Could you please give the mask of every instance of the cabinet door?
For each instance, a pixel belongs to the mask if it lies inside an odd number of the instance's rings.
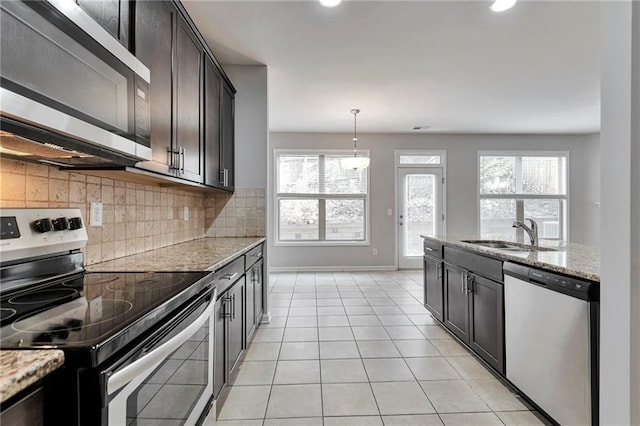
[[[434,317],[440,321],[444,321],[443,310],[444,305],[443,294],[442,266],[443,262],[425,257],[424,264],[424,306],[431,312]]]
[[[473,350],[497,370],[502,373],[504,372],[504,335],[503,284],[478,276],[473,276],[469,283],[471,326],[469,343]]]
[[[204,184],[211,186],[219,187],[222,185],[221,164],[221,136],[220,132],[221,126],[221,79],[211,59],[206,55],[205,63],[204,102],[204,153],[205,157],[204,164]]]
[[[177,23],[175,50],[175,77],[174,81],[175,97],[174,109],[175,125],[175,136],[173,149],[178,152],[177,176],[186,179],[203,183],[203,146],[201,137],[201,110],[200,106],[202,58],[202,48],[186,22],[179,15]]]
[[[468,297],[465,284],[466,276],[466,271],[445,263],[444,265],[445,277],[445,282],[444,286],[445,292],[444,324],[457,336],[465,342],[469,342],[469,320]]]
[[[229,304],[226,298],[227,294],[224,294],[216,301],[214,314],[215,318],[215,323],[214,366],[214,376],[213,380],[214,390],[213,388],[214,396],[217,398],[222,388],[226,382],[226,373],[227,369],[226,364],[227,360],[226,353],[226,338],[227,334],[226,325],[227,319],[226,319],[229,308]]]
[[[256,322],[255,317],[255,287],[254,272],[253,268],[249,271],[248,271],[245,294],[245,319],[246,345],[248,346],[252,336],[255,329]]]
[[[234,113],[234,92],[224,83],[222,93],[222,127],[221,125],[222,138],[221,142],[222,146],[222,172],[224,176],[223,180],[224,188],[233,192],[235,183],[234,174]]]
[[[251,275],[255,278],[254,284],[255,304],[255,315],[256,325],[258,325],[262,319],[263,309],[263,293],[264,289],[263,260],[261,260],[255,264],[253,268],[254,274]]]
[[[233,370],[238,359],[242,351],[244,338],[243,315],[243,303],[245,291],[245,278],[243,277],[229,290],[231,315],[229,319],[228,357],[229,361],[228,365],[229,373]]]
[[[173,61],[172,56],[175,34],[176,10],[170,2],[158,1],[136,1],[135,6],[135,43],[134,50],[136,57],[144,63],[150,70],[151,83],[149,90],[151,131],[150,138],[152,154],[152,161],[140,162],[135,166],[169,175],[170,158],[168,153],[173,136],[172,114],[172,93],[173,89],[172,68]]]
[[[102,27],[129,50],[129,23],[130,15],[129,10],[130,4],[129,0],[77,0],[77,4]]]

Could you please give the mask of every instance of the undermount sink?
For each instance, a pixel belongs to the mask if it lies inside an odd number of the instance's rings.
[[[504,241],[486,240],[462,240],[462,242],[481,246],[491,248],[509,251],[517,251],[521,252],[530,251],[555,251],[557,250],[549,248],[543,247],[539,247],[528,245],[513,243]]]

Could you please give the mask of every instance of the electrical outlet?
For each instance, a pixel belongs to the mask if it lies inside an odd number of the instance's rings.
[[[372,250],[372,254],[375,256],[379,255],[378,254],[378,250],[377,248],[373,248]]]
[[[97,227],[102,226],[103,216],[103,204],[99,202],[91,202],[90,209],[90,226]]]
[[[393,214],[393,212],[391,208],[387,209],[387,214],[388,216],[392,216]]]
[[[183,211],[183,220],[185,221],[189,221],[189,208],[188,206],[184,206]]]

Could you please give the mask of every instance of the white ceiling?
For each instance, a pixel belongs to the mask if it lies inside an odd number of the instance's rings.
[[[411,133],[414,126],[429,125],[431,133],[588,133],[600,131],[600,63],[598,2],[519,1],[513,9],[503,13],[492,13],[489,1],[369,1],[345,0],[336,8],[324,8],[315,1],[206,1],[182,0],[186,8],[222,64],[264,64],[268,66],[269,127],[271,131],[304,132],[349,132],[354,124],[349,110],[357,106],[363,111],[358,116],[358,131],[365,133]]]

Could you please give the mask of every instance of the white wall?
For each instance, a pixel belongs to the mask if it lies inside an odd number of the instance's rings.
[[[640,246],[640,174],[639,170],[640,152],[640,2],[626,1],[601,3],[602,53],[601,87],[602,205],[601,219],[602,239],[601,273],[600,370],[600,423],[604,425],[640,425],[640,288]]]
[[[449,234],[477,234],[477,150],[549,150],[570,151],[570,240],[581,243],[597,241],[598,222],[592,222],[595,217],[583,214],[593,197],[587,184],[592,173],[598,181],[597,168],[593,169],[593,164],[599,164],[597,144],[597,135],[424,135],[398,134],[360,134],[358,144],[360,148],[369,149],[371,155],[370,178],[371,193],[370,204],[370,217],[371,225],[370,246],[334,247],[300,247],[274,246],[272,237],[270,243],[270,267],[357,267],[368,268],[372,267],[391,268],[395,267],[395,217],[385,214],[390,207],[395,211],[394,149],[435,149],[447,151],[447,218]],[[271,132],[269,154],[271,158],[274,149],[349,149],[351,141],[351,134],[323,134],[275,133]],[[268,193],[269,211],[273,214],[274,186],[270,183]],[[273,219],[267,222],[268,232],[273,233]],[[378,248],[378,256],[371,255],[373,247]],[[270,182],[273,182],[273,172],[270,170]]]
[[[225,65],[224,70],[237,90],[235,101],[235,186],[241,188],[265,188],[267,180],[268,113],[267,66],[249,66]]]
[[[600,225],[601,211],[601,183],[600,160],[600,134],[594,134],[585,136],[584,168],[586,172],[583,177],[584,181],[582,188],[584,191],[584,202],[579,203],[573,203],[573,229],[585,229],[585,232],[579,232],[572,241],[591,246],[599,247],[601,235]],[[572,164],[578,159],[573,158]]]

